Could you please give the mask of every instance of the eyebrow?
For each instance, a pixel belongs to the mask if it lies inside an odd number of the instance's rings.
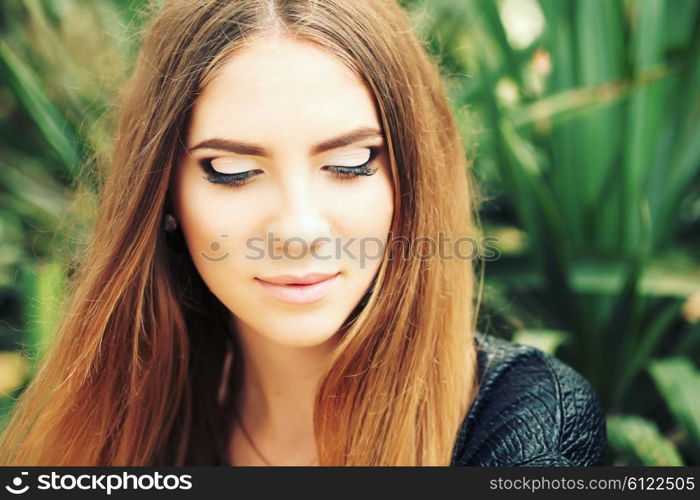
[[[259,156],[268,158],[272,156],[264,147],[254,144],[218,138],[212,138],[201,142],[189,150],[191,152],[200,149],[211,149],[229,152],[242,155]],[[372,127],[361,127],[352,131],[331,139],[322,142],[314,146],[311,151],[312,155],[317,155],[323,152],[350,145],[369,138],[383,138],[381,131]]]

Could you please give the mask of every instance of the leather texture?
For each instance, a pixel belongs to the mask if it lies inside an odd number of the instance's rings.
[[[477,352],[480,386],[477,396],[459,430],[453,453],[452,466],[585,466],[604,465],[607,442],[605,415],[600,399],[590,383],[569,365],[538,349],[477,332],[475,336]]]

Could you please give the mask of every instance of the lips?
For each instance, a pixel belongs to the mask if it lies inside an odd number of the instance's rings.
[[[262,286],[263,290],[276,299],[284,302],[296,304],[306,304],[320,301],[330,293],[339,280],[340,273],[332,274],[311,273],[303,276],[288,275],[284,275],[262,279],[256,277],[256,281]],[[276,283],[271,280],[278,281]]]
[[[294,275],[288,274],[264,278],[257,278],[266,282],[278,285],[305,285],[318,283],[328,279],[338,274],[338,273],[329,274],[317,273],[310,273],[303,275]]]

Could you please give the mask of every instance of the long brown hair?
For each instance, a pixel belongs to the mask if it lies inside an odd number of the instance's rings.
[[[169,203],[168,187],[173,167],[182,149],[190,110],[199,92],[223,61],[243,45],[273,31],[314,42],[345,62],[371,89],[385,130],[395,193],[393,235],[411,243],[423,238],[476,236],[475,197],[470,171],[437,64],[414,34],[407,16],[395,0],[170,0],[159,8],[148,24],[132,78],[117,102],[118,117],[110,169],[101,189],[101,202],[86,257],[71,279],[67,305],[52,346],[19,401],[0,444],[1,465],[202,465],[219,463],[226,452],[232,403],[236,389],[237,345],[229,311],[208,291],[189,257],[181,232],[165,233],[161,224]],[[389,245],[372,287],[341,329],[342,339],[319,383],[313,416],[320,465],[449,465],[457,432],[476,394],[475,307],[475,272],[471,259],[422,258]]]

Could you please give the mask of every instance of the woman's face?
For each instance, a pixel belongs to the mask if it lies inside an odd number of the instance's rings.
[[[233,314],[238,328],[254,332],[280,345],[304,347],[319,345],[331,339],[367,291],[378,270],[391,225],[393,213],[393,191],[384,139],[373,97],[368,87],[336,58],[313,44],[287,39],[267,39],[237,52],[222,65],[216,77],[206,86],[194,106],[186,141],[187,151],[180,157],[171,185],[175,211],[195,265],[210,289]],[[309,273],[319,273],[306,279],[319,284],[299,285]]]

